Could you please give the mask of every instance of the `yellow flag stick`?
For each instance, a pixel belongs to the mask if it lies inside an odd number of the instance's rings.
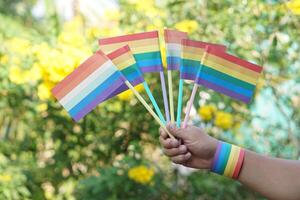
[[[173,90],[172,75],[172,71],[170,70],[167,71],[168,78],[168,82],[169,96],[170,109],[171,121],[173,123],[175,122],[174,111],[174,105]]]
[[[144,106],[148,111],[154,118],[164,130],[165,131],[166,131],[170,138],[175,139],[173,135],[168,131],[166,127],[161,121],[159,118],[152,109],[147,103],[144,99],[139,93],[131,84],[130,82],[126,80],[125,83],[138,99]]]

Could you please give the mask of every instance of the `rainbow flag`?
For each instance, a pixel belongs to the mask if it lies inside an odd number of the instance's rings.
[[[167,121],[169,121],[170,117],[168,103],[165,81],[163,70],[163,66],[161,56],[158,31],[153,31],[149,32],[145,32],[126,35],[112,37],[99,39],[99,45],[101,50],[107,54],[125,45],[129,45],[137,64],[142,73],[146,73],[159,72],[160,76],[161,85],[165,111]]]
[[[134,86],[135,86],[142,83],[144,88],[154,107],[156,112],[158,115],[162,123],[166,123],[164,118],[155,99],[152,94],[150,89],[148,85],[145,81],[143,77],[142,73],[139,69],[136,64],[136,62],[132,54],[128,45],[126,45],[114,51],[107,55],[121,72],[128,81]],[[109,98],[118,94],[128,89],[127,85],[125,83],[113,93],[111,94]]]
[[[223,51],[219,51],[215,49],[209,49],[207,56],[202,65],[201,70],[196,79],[196,83],[197,83],[238,100],[248,103],[250,102],[255,90],[258,80],[263,68],[259,66],[237,57],[229,54]],[[196,62],[190,61],[190,67]],[[199,50],[200,55],[203,51]],[[188,58],[186,54],[184,58]]]
[[[190,80],[194,81],[196,78],[197,73],[199,70],[201,65],[201,61],[204,51],[204,49],[208,46],[210,50],[215,49],[216,51],[225,52],[226,50],[226,46],[217,44],[209,43],[187,39],[183,39],[182,42],[182,64],[180,70],[180,79]]]
[[[78,67],[70,74],[66,77],[53,88],[52,92],[59,102],[68,112],[75,121],[78,121],[82,118],[87,114],[122,85],[125,80],[121,73],[106,55],[103,52],[99,51],[91,56]]]
[[[143,73],[147,73],[154,72],[163,71],[163,67],[162,62],[160,50],[159,39],[158,31],[150,31],[152,32],[147,32],[132,34],[113,37],[99,39],[100,49],[107,54],[108,54],[115,50],[128,44],[130,48],[137,63],[137,65]]]
[[[138,67],[137,68],[136,62],[132,54],[128,45],[121,47],[110,53],[107,56],[130,83],[134,86],[135,86],[145,81],[142,73]],[[113,97],[123,92],[124,91],[129,89],[124,82],[123,84],[108,97],[105,100]]]
[[[166,48],[167,65],[167,69],[170,70],[179,70],[181,61],[181,56],[182,46],[181,42],[183,39],[187,39],[187,34],[186,32],[176,31],[178,30],[165,29],[164,32],[164,36]]]

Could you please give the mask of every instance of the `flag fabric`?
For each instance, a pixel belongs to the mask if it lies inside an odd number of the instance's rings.
[[[226,50],[226,46],[217,44],[210,43],[199,41],[187,39],[183,39],[182,42],[182,64],[180,70],[180,79],[190,80],[194,81],[196,78],[197,73],[199,70],[201,66],[201,60],[204,53],[204,49],[208,46],[210,50],[215,49],[216,51],[225,52]]]
[[[152,32],[147,32],[132,34],[113,37],[99,39],[99,43],[100,49],[107,54],[127,44],[128,44],[130,48],[137,63],[137,65],[143,73],[149,73],[154,72],[163,71],[163,67],[162,62],[159,42],[159,38],[158,31],[150,31]]]
[[[124,83],[125,79],[117,68],[103,52],[99,51],[93,55],[86,60],[70,74],[66,77],[53,88],[52,92],[59,102],[68,112],[75,121],[78,121],[82,118],[97,106],[101,102],[117,89]]]
[[[130,83],[134,86],[144,82],[145,81],[142,73],[138,67],[137,68],[136,62],[132,54],[128,45],[121,47],[110,53],[107,56]],[[124,91],[129,89],[124,82],[122,85],[109,96],[105,99],[103,100],[106,100],[115,96],[123,92]]]
[[[229,54],[223,51],[218,51],[215,49],[209,49],[206,59],[205,59],[201,68],[201,71],[196,79],[197,83],[238,100],[248,103],[250,102],[254,93],[258,80],[263,68],[257,65]]]
[[[155,110],[159,117],[162,123],[166,123],[164,118],[155,99],[152,94],[150,89],[148,85],[145,81],[142,73],[137,66],[134,58],[128,45],[126,45],[114,51],[107,55],[109,59],[113,60],[112,61],[115,65],[121,72],[124,77],[130,82],[132,86],[135,86],[142,83],[145,90],[155,109]],[[118,94],[128,89],[128,87],[125,83],[113,93],[111,94],[109,98]]]
[[[169,70],[179,70],[181,61],[181,57],[182,47],[181,41],[184,39],[187,39],[187,34],[186,32],[176,31],[178,30],[165,29],[164,32],[164,36],[166,48],[167,68]]]

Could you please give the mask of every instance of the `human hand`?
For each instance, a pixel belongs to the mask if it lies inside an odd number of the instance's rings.
[[[193,126],[189,126],[186,128],[178,128],[173,124],[168,124],[167,128],[171,134],[178,139],[173,139],[169,138],[166,132],[160,127],[160,142],[164,149],[164,154],[171,158],[174,163],[181,164],[187,167],[202,169],[210,169],[212,164],[215,152],[218,144],[218,140],[208,135],[200,128]],[[179,140],[180,138],[183,144],[180,144]]]

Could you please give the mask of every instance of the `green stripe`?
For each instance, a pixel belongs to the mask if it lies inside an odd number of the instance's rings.
[[[141,75],[141,73],[136,64],[136,63],[132,65],[127,67],[120,71],[126,76],[129,75],[133,73],[140,73]]]
[[[154,59],[161,58],[161,56],[160,51],[155,51],[157,52],[151,52],[136,54],[134,54],[134,57],[135,59],[140,61],[141,60],[149,60]]]
[[[183,66],[198,67],[200,66],[200,62],[198,61],[187,59],[182,59],[182,64]]]
[[[228,82],[232,83],[236,85],[244,88],[250,90],[254,90],[256,86],[249,83],[236,78],[228,75],[226,74],[211,68],[204,65],[203,64],[201,71],[201,72],[206,73],[210,75],[214,76]],[[201,74],[200,75],[201,77]]]
[[[220,150],[225,151],[226,151],[224,158],[222,161],[222,164],[220,168],[220,174],[224,174],[225,169],[227,165],[228,161],[231,151],[231,149],[232,145],[225,143],[225,146],[224,144],[221,146],[225,148]]]

